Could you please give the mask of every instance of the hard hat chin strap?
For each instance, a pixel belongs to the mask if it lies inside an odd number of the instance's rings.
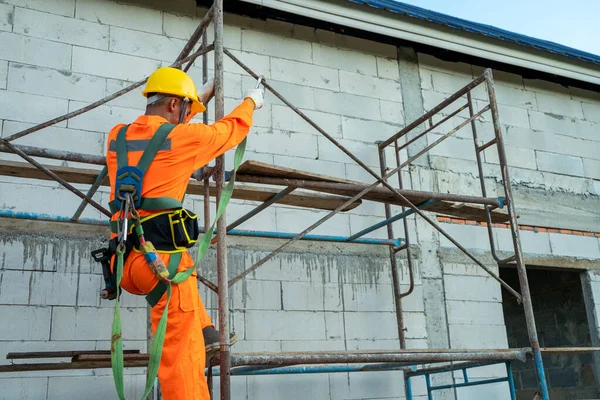
[[[182,103],[181,111],[179,119],[179,124],[181,124],[185,122],[186,115],[187,113],[187,109],[190,102],[191,101],[187,98],[183,98]]]

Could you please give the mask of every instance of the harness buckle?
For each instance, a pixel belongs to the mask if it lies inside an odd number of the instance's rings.
[[[142,199],[142,185],[144,174],[140,169],[134,166],[125,166],[117,170],[115,187],[114,202],[117,207],[122,208],[123,201],[126,200],[126,196],[130,195],[133,203],[134,207],[139,207]]]

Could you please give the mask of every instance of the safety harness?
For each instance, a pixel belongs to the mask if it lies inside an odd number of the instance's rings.
[[[166,304],[158,324],[151,347],[145,390],[141,399],[146,399],[154,385],[160,363],[167,324],[169,302],[171,297],[171,286],[183,282],[191,276],[197,265],[207,253],[217,220],[222,216],[232,195],[237,170],[242,161],[246,145],[246,138],[237,147],[234,159],[234,166],[230,179],[219,200],[214,222],[201,238],[195,265],[182,272],[177,272],[182,253],[195,244],[200,232],[197,222],[197,217],[193,212],[183,209],[181,201],[169,197],[149,198],[143,197],[142,187],[144,175],[169,134],[176,125],[162,124],[149,142],[136,166],[129,166],[127,157],[128,147],[126,133],[128,126],[124,126],[118,133],[116,142],[117,162],[118,167],[116,179],[114,200],[109,205],[113,213],[119,213],[118,221],[111,221],[111,231],[117,234],[117,238],[112,239],[107,249],[100,249],[92,253],[93,257],[102,264],[106,287],[100,295],[105,299],[115,299],[115,309],[112,327],[111,350],[111,361],[115,386],[120,400],[125,400],[123,378],[124,363],[120,311],[120,284],[123,274],[124,263],[131,251],[140,251],[159,279],[159,283],[155,287],[145,298],[153,308],[166,292]],[[168,267],[164,267],[160,258],[156,253],[172,253]],[[140,217],[138,210],[154,211],[167,210],[144,218]],[[108,262],[115,254],[112,274]]]

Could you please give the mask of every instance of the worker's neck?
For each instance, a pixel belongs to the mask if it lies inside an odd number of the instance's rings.
[[[171,120],[172,116],[171,114],[162,110],[158,110],[150,108],[147,108],[145,114],[145,115],[150,116],[157,116],[161,117],[165,119],[171,123],[173,123]]]

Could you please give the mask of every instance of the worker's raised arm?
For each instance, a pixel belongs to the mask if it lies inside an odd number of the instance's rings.
[[[184,128],[191,137],[194,146],[196,146],[197,155],[194,164],[194,169],[197,169],[207,164],[212,160],[241,143],[248,134],[252,124],[252,118],[254,110],[262,107],[263,103],[263,93],[261,89],[252,89],[246,93],[244,101],[229,114],[218,121],[211,125],[199,124],[189,124]]]

